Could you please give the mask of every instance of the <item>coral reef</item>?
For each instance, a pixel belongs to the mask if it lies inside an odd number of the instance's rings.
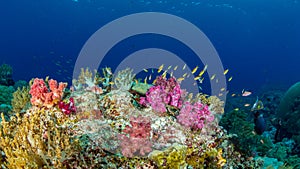
[[[288,156],[293,146],[286,149],[282,148],[289,146],[291,142],[272,144],[269,137],[256,135],[253,131],[254,125],[247,120],[248,116],[244,111],[235,111],[224,113],[224,103],[215,96],[211,96],[201,93],[194,96],[180,88],[180,84],[175,77],[167,78],[160,76],[156,78],[154,84],[140,83],[129,68],[121,71],[116,74],[112,74],[111,69],[106,67],[102,69],[102,74],[96,71],[92,72],[88,69],[82,69],[78,79],[73,79],[73,85],[70,90],[66,88],[66,83],[59,83],[52,79],[33,79],[30,84],[30,90],[26,87],[20,88],[13,94],[12,107],[13,112],[9,118],[2,114],[2,121],[0,127],[0,150],[2,154],[0,161],[2,168],[61,168],[65,169],[74,168],[137,168],[143,169],[178,168],[220,169],[225,168],[261,168],[264,164],[263,159],[253,157],[260,155],[267,155],[282,160],[290,157],[289,166],[295,165],[298,159]],[[283,156],[275,156],[276,151]],[[219,121],[225,127],[219,126]],[[30,100],[31,106],[28,106]]]
[[[2,64],[0,67],[0,85],[9,86],[13,86],[14,84],[14,82],[12,78],[13,70],[11,66],[6,64]]]
[[[270,141],[266,141],[269,140],[263,136],[257,135],[254,130],[254,124],[248,121],[247,120],[248,115],[243,111],[238,110],[234,110],[225,114],[223,117],[220,122],[220,125],[225,127],[224,128],[229,131],[228,132],[232,134],[235,134],[239,137],[233,137],[232,140],[242,152],[250,156],[254,156],[258,153],[265,154],[272,146]],[[259,147],[262,146],[264,147]]]

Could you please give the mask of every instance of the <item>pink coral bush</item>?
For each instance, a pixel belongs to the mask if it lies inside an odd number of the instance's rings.
[[[162,113],[167,111],[166,109],[166,105],[175,106],[173,107],[181,108],[182,106],[182,90],[180,89],[180,85],[176,80],[176,79],[172,77],[167,80],[161,76],[158,76],[156,80],[155,86],[153,86],[147,91],[146,96],[147,97],[141,97],[140,100],[140,104],[144,105],[145,106],[150,105],[153,109],[154,111]]]
[[[49,88],[47,86],[44,80],[43,79],[35,78],[32,85],[31,85],[29,93],[31,94],[31,104],[35,106],[45,107],[49,108],[52,107],[58,103],[61,99],[63,95],[64,90],[67,85],[66,83],[61,83],[57,84],[57,81],[52,79],[51,78],[48,82]]]
[[[139,116],[137,117],[132,117],[130,118],[130,122],[131,126],[128,125],[123,131],[126,134],[119,134],[118,137],[121,142],[120,146],[122,150],[122,154],[127,157],[133,157],[135,153],[136,154],[143,155],[152,151],[152,144],[150,141],[151,124],[150,119],[146,117]]]
[[[206,125],[204,124],[209,123],[213,121],[214,120],[214,116],[209,110],[208,105],[202,104],[201,102],[197,102],[193,104],[192,104],[188,101],[184,103],[184,105],[180,111],[179,115],[177,117],[178,122],[184,126],[196,129],[201,129]]]

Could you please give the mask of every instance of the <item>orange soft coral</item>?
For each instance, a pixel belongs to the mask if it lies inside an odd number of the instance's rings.
[[[48,81],[49,89],[46,85],[45,81],[42,79],[35,78],[32,85],[31,84],[30,92],[29,92],[31,95],[31,104],[35,106],[44,107],[50,108],[57,104],[61,99],[63,95],[64,90],[67,85],[66,83],[60,83],[58,84],[56,80],[51,79]]]

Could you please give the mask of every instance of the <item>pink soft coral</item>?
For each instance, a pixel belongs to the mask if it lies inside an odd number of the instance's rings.
[[[146,96],[147,97],[141,97],[140,100],[140,104],[145,105],[143,106],[150,105],[153,109],[155,111],[161,113],[166,112],[166,105],[175,106],[173,107],[181,108],[182,106],[182,99],[181,97],[183,93],[178,82],[176,82],[176,79],[172,77],[167,80],[161,76],[158,76],[156,80],[155,86],[153,86],[147,91]]]
[[[206,123],[209,123],[213,121],[214,119],[214,117],[209,110],[207,105],[200,103],[202,102],[197,102],[193,104],[192,104],[189,102],[185,102],[184,105],[180,111],[180,113],[177,117],[178,122],[184,126],[196,129],[202,129]]]
[[[150,136],[151,126],[150,119],[146,117],[139,116],[137,117],[132,117],[130,118],[130,122],[131,126],[126,126],[126,128],[122,131],[127,134],[120,134],[118,137],[121,142],[122,154],[127,157],[133,157],[135,153],[143,156],[147,153],[151,152],[152,150],[152,144],[150,141]]]
[[[57,84],[57,81],[52,79],[48,80],[49,90],[44,80],[42,79],[35,78],[32,85],[31,84],[30,92],[29,92],[31,95],[31,104],[35,106],[47,107],[48,108],[52,107],[58,103],[61,99],[63,95],[64,90],[67,85],[66,83],[61,83]]]

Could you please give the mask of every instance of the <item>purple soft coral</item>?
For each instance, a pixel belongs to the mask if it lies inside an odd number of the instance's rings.
[[[180,85],[176,80],[176,79],[172,77],[167,80],[161,76],[158,76],[156,80],[155,86],[152,86],[148,91],[147,90],[146,97],[141,97],[140,100],[140,104],[145,105],[149,105],[156,111],[161,113],[166,112],[166,105],[175,106],[173,107],[181,108],[182,106],[182,90],[180,89]]]
[[[209,110],[207,105],[202,104],[201,102],[197,102],[193,104],[192,104],[189,102],[185,102],[183,107],[180,111],[180,113],[177,117],[178,122],[183,125],[187,127],[190,127],[196,129],[202,129],[206,123],[209,123],[213,121],[214,119],[214,117]]]

